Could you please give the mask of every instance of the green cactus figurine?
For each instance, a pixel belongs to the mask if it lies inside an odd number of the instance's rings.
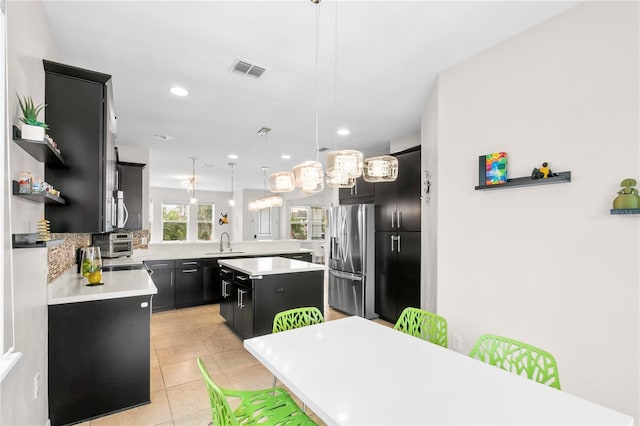
[[[619,195],[614,199],[613,204],[613,209],[636,209],[640,207],[640,198],[638,195],[638,190],[634,186],[638,185],[636,180],[631,178],[627,178],[622,181],[620,185],[622,188],[618,192]]]

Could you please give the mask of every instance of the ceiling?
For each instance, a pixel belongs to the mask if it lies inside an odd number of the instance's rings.
[[[469,1],[322,1],[319,6],[319,55],[316,69],[316,6],[308,0],[282,1],[58,1],[48,0],[43,3],[63,62],[112,75],[117,123],[117,143],[150,150],[150,186],[177,188],[191,175],[191,156],[196,156],[196,189],[230,191],[230,161],[235,161],[234,176],[235,188],[263,188],[262,166],[269,166],[269,173],[289,169],[302,161],[316,158],[315,115],[317,101],[319,146],[331,149],[355,148],[371,154],[388,152],[389,142],[419,131],[420,119],[438,73],[575,5],[576,1]],[[267,69],[258,79],[230,71],[237,58]],[[168,91],[171,86],[180,86],[190,91],[187,97],[177,97]],[[347,127],[351,133],[347,136],[336,136],[336,128]],[[266,138],[256,134],[264,126],[272,129]],[[238,160],[228,160],[228,154],[238,154]],[[155,135],[171,136],[169,140],[159,140]],[[280,154],[289,154],[292,158],[284,161]],[[314,82],[318,78],[317,98]],[[327,154],[318,154],[322,162]]]

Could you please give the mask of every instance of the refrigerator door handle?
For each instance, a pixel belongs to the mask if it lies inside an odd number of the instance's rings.
[[[336,271],[335,270],[331,270],[329,271],[330,275],[333,275],[338,278],[349,279],[353,281],[363,281],[363,277],[362,276],[349,273]]]

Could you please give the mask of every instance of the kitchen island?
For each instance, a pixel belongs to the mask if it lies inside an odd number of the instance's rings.
[[[234,332],[244,339],[271,333],[274,316],[281,311],[294,308],[312,306],[323,312],[324,290],[324,276],[325,266],[317,264],[279,257],[263,257],[256,258],[219,260],[222,289],[222,301],[220,305],[220,313]]]
[[[145,269],[103,272],[102,286],[86,286],[86,280],[72,268],[48,286],[48,331],[49,417],[53,426],[79,422],[150,402],[150,329],[151,299],[157,290]]]

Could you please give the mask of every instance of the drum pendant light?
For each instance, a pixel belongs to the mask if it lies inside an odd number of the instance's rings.
[[[398,161],[396,157],[388,155],[383,155],[365,159],[363,169],[363,179],[368,182],[389,182],[397,180],[398,170]]]

